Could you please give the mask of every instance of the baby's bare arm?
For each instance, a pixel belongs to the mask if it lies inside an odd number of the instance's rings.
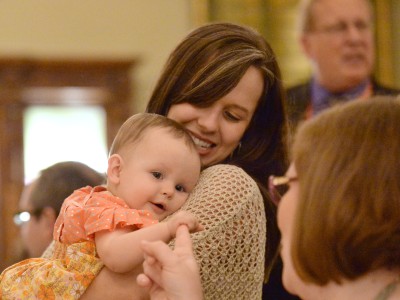
[[[102,231],[95,234],[96,249],[99,256],[107,268],[116,273],[123,273],[130,272],[143,263],[143,252],[140,246],[141,240],[154,241],[160,240],[168,243],[173,238],[177,227],[183,224],[188,226],[191,232],[195,232],[202,229],[195,217],[190,213],[183,211],[174,216],[166,222],[162,222],[157,224],[134,231],[127,229],[120,229],[112,232]]]
[[[136,256],[140,262],[136,267],[125,273],[117,273],[105,266],[95,278],[81,298],[82,300],[89,299],[104,300],[112,299],[131,300],[129,299],[140,300],[148,300],[149,296],[146,290],[137,285],[136,278],[140,273],[143,273],[142,265],[143,259],[143,253],[140,249],[140,254]],[[177,212],[178,217],[172,217],[168,221],[153,225],[146,228],[135,231],[136,232],[143,232],[145,229],[150,228],[156,229],[153,236],[154,240],[160,240],[160,234],[157,230],[158,225],[165,226],[170,230],[168,239],[173,235],[170,232],[176,233],[176,229],[172,229],[182,224],[186,224],[193,233],[203,228],[192,214],[185,212],[182,214]],[[135,247],[139,247],[140,243],[138,239],[135,243]],[[144,240],[151,240],[149,236],[145,236]],[[126,263],[122,257],[121,261]]]

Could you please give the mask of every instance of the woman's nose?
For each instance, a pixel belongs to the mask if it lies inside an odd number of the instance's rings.
[[[215,132],[218,126],[218,113],[211,109],[203,109],[201,113],[200,113],[198,117],[197,122],[201,130],[207,132]]]

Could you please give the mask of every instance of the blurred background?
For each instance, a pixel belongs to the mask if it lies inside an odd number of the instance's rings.
[[[300,50],[296,34],[297,0],[59,0],[1,0],[0,5],[0,270],[4,267],[12,254],[18,229],[12,222],[12,216],[18,209],[18,202],[23,186],[35,178],[40,170],[59,161],[71,160],[80,161],[101,172],[105,172],[108,148],[119,126],[133,113],[142,112],[168,55],[181,39],[192,29],[207,22],[218,21],[229,21],[252,26],[262,33],[273,47],[282,69],[285,86],[291,86],[309,77],[310,69],[307,61]],[[400,88],[400,17],[400,1],[390,0],[375,0],[373,4],[375,11],[375,31],[377,60],[375,67],[375,76],[381,83]]]

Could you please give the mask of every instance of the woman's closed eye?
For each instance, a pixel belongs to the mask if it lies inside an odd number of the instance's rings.
[[[237,115],[232,113],[232,112],[227,111],[226,110],[224,114],[227,119],[235,122],[238,122],[242,120],[242,118]]]

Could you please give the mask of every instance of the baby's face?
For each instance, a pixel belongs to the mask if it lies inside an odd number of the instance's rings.
[[[197,182],[200,174],[200,159],[198,154],[194,148],[190,148],[182,138],[178,138],[172,135],[168,130],[161,128],[151,128],[137,144],[127,147],[127,150],[121,155],[122,159],[119,181],[114,190],[115,195],[121,198],[132,208],[146,210],[150,211],[159,221],[176,211],[184,204]]]

